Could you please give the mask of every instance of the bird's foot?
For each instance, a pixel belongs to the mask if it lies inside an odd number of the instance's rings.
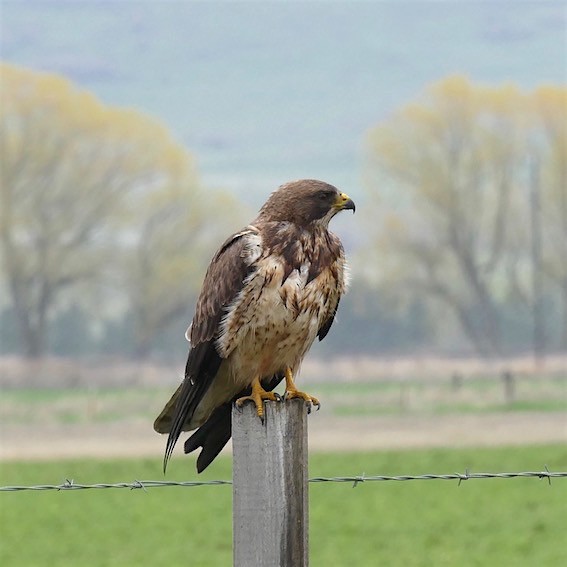
[[[285,371],[285,376],[286,386],[285,390],[284,399],[285,400],[296,398],[303,399],[307,405],[308,413],[310,413],[312,406],[316,406],[317,410],[319,410],[321,405],[318,399],[304,392],[299,391],[295,385],[292,369],[288,367]]]
[[[235,403],[237,407],[241,407],[246,401],[251,401],[255,404],[258,417],[263,421],[264,419],[264,400],[277,401],[277,402],[281,401],[281,396],[277,393],[265,391],[258,380],[252,383],[252,392],[249,396],[245,396],[237,399]]]
[[[290,399],[299,398],[304,400],[307,405],[308,413],[310,413],[312,406],[315,406],[318,411],[321,405],[317,398],[306,393],[298,390],[295,388],[288,388],[284,395],[284,400],[286,401]]]

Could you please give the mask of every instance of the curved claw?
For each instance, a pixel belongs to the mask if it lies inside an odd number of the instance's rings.
[[[317,410],[319,410],[321,405],[319,401],[316,397],[310,395],[304,392],[299,391],[295,389],[287,389],[284,395],[284,400],[288,401],[286,400],[297,398],[303,399],[306,403],[308,413],[311,414],[312,406],[316,406]]]
[[[255,405],[257,414],[260,419],[264,422],[264,400],[276,401],[277,402],[281,401],[281,396],[277,393],[265,391],[258,380],[257,380],[252,383],[252,391],[250,395],[239,398],[235,401],[236,407],[241,408],[244,403],[251,400]]]
[[[310,395],[304,392],[299,391],[295,385],[293,377],[293,373],[291,368],[287,367],[285,371],[286,387],[284,396],[284,400],[296,398],[300,398],[304,400],[307,405],[307,409],[308,413],[311,413],[312,405],[315,405],[319,411],[321,405],[319,401],[316,397]]]

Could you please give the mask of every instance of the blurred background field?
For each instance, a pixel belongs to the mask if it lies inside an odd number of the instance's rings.
[[[565,441],[567,433],[567,383],[563,358],[549,358],[546,369],[534,372],[531,364],[522,359],[488,363],[478,360],[406,359],[386,360],[356,359],[317,360],[306,362],[299,384],[322,401],[322,409],[312,414],[308,425],[311,451],[404,449],[504,446]],[[16,386],[4,387],[0,403],[0,423],[2,434],[0,457],[6,460],[50,460],[54,458],[140,456],[153,457],[163,451],[164,438],[152,432],[151,424],[178,380],[175,369],[170,366],[98,363],[86,371],[82,365],[66,360],[45,360],[31,364],[13,361],[6,376]],[[21,388],[17,377],[30,373],[42,377],[35,387]],[[95,376],[103,376],[106,385],[95,387]]]
[[[567,377],[561,369],[531,373],[515,373],[508,371],[467,375],[457,372],[447,375],[440,372],[432,377],[419,374],[392,377],[378,376],[345,380],[331,372],[322,378],[310,373],[309,379],[302,382],[312,394],[324,401],[325,416],[440,415],[444,414],[534,411],[567,411]],[[0,421],[1,425],[20,424],[36,425],[43,424],[67,424],[113,422],[126,422],[134,420],[146,420],[149,424],[173,386],[160,386],[156,377],[154,384],[123,386],[118,379],[115,386],[98,387],[84,383],[73,387],[5,389],[0,404]],[[173,370],[165,368],[160,375],[169,370],[173,376]]]

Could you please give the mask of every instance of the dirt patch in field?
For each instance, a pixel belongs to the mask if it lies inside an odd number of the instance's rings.
[[[321,412],[309,416],[309,449],[316,451],[367,451],[385,449],[513,445],[567,442],[567,416],[562,412],[523,412],[471,415],[354,417],[327,417]],[[51,424],[47,426],[7,425],[1,428],[0,460],[50,460],[87,457],[102,458],[135,457],[160,457],[163,453],[165,437],[154,433],[149,422],[142,420],[96,424]],[[179,443],[178,454],[182,452],[182,443]]]

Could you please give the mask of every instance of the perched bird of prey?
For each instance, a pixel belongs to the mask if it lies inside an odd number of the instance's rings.
[[[338,238],[328,230],[329,221],[338,212],[346,209],[355,210],[354,201],[331,185],[318,180],[300,180],[283,185],[273,192],[250,225],[229,237],[215,254],[207,270],[192,322],[186,335],[191,344],[186,366],[185,377],[154,423],[155,432],[169,434],[164,457],[164,471],[181,432],[198,429],[184,444],[186,454],[203,447],[196,462],[199,473],[211,463],[231,437],[231,405],[250,401],[255,404],[258,416],[263,420],[264,400],[281,400],[273,389],[285,379],[285,399],[303,398],[309,406],[319,406],[319,400],[295,388],[294,376],[316,337],[322,340],[329,332],[346,286],[346,270],[343,246]]]

